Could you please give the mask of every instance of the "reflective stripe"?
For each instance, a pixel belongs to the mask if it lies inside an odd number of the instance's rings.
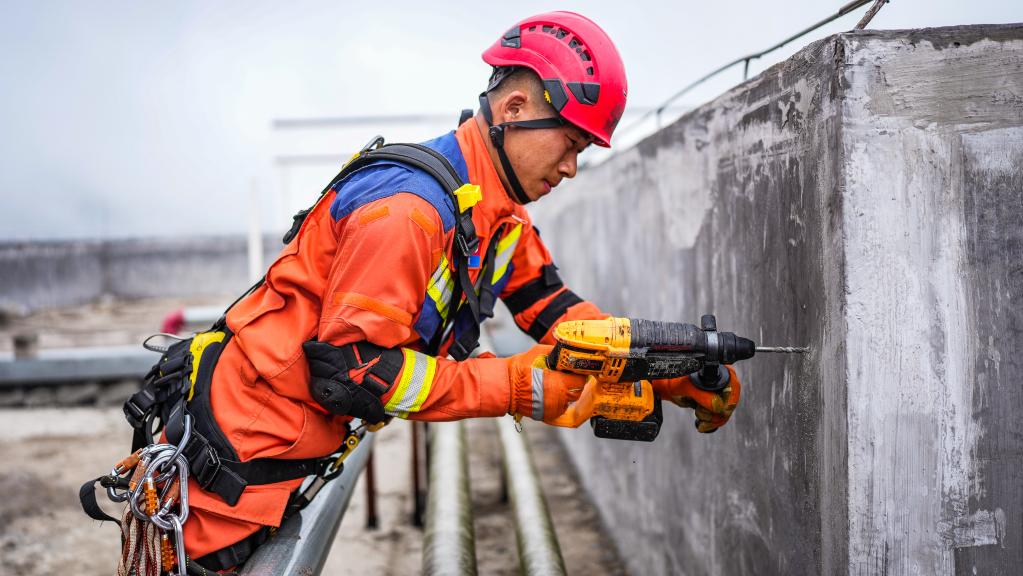
[[[544,391],[543,383],[544,375],[544,370],[541,368],[532,368],[532,418],[539,421],[543,421],[544,405],[543,393]]]
[[[491,282],[492,284],[496,284],[505,274],[521,235],[522,229],[522,224],[518,224],[514,229],[498,242],[494,266],[494,271]]]
[[[407,418],[409,414],[420,410],[431,389],[436,370],[436,358],[403,348],[405,359],[397,390],[384,407],[385,413],[402,418]]]
[[[440,262],[437,268],[431,277],[427,289],[427,293],[434,302],[438,311],[442,319],[447,319],[448,307],[454,285],[446,256],[442,254]]]

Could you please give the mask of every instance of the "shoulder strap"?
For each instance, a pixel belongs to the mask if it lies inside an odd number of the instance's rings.
[[[349,161],[320,193],[316,203],[295,215],[292,227],[283,238],[285,244],[290,243],[297,235],[308,215],[323,196],[351,174],[376,162],[385,160],[404,164],[424,171],[436,180],[448,193],[455,215],[455,249],[453,256],[459,289],[452,292],[453,301],[450,308],[453,312],[452,318],[456,318],[463,294],[475,326],[456,340],[450,351],[455,360],[463,360],[478,346],[479,328],[481,320],[479,297],[472,285],[468,272],[468,259],[480,247],[472,217],[472,207],[461,208],[456,192],[464,185],[456,170],[442,154],[426,146],[407,143],[384,144],[382,136],[376,136]],[[220,329],[226,326],[226,315],[235,304],[263,283],[265,276],[227,308],[213,329]]]

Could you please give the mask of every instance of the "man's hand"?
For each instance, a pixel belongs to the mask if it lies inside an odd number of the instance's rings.
[[[727,423],[739,401],[741,393],[741,383],[733,367],[727,366],[730,376],[728,386],[718,393],[701,390],[694,385],[688,376],[680,378],[653,380],[652,384],[655,392],[663,398],[683,407],[692,408],[697,416],[696,427],[701,433],[711,433]]]
[[[548,345],[536,345],[529,350],[509,358],[509,377],[512,398],[510,414],[525,416],[549,423],[565,412],[569,403],[578,397],[586,381],[585,376],[549,370],[546,366],[546,359],[553,347]]]

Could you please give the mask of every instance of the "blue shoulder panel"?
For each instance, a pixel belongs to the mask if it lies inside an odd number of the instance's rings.
[[[336,196],[331,207],[331,214],[335,221],[341,220],[363,205],[402,192],[412,193],[426,200],[438,211],[446,232],[455,225],[455,208],[444,187],[426,172],[401,163],[389,161],[379,161],[357,171],[335,185]],[[453,131],[440,137],[422,144],[441,153],[452,165],[463,182],[468,182],[467,167]]]

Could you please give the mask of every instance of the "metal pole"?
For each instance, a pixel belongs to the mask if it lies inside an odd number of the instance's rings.
[[[889,0],[877,0],[873,6],[869,9],[863,17],[857,24],[854,29],[857,30],[863,30],[870,22],[878,12]]]
[[[356,450],[345,459],[343,473],[337,478],[327,483],[307,507],[284,523],[276,535],[258,548],[240,572],[239,576],[287,576],[298,574],[313,576],[320,574],[339,526],[352,495],[359,476],[366,464],[373,447],[374,433],[366,433]]]
[[[510,500],[515,520],[521,571],[524,576],[564,576],[566,572],[559,545],[524,436],[516,431],[514,421],[510,416],[498,420],[499,433],[504,453],[504,471],[508,479]]]
[[[422,573],[427,576],[456,576],[477,574],[473,519],[469,489],[468,465],[464,430],[462,422],[441,422],[432,424],[429,428],[430,443],[429,492],[424,533]]]

